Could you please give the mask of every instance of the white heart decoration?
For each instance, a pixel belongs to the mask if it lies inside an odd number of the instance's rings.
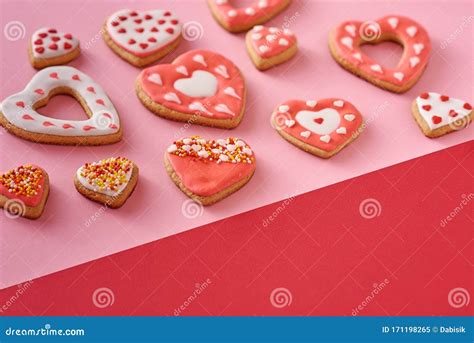
[[[177,80],[173,85],[175,89],[188,96],[195,97],[207,97],[215,95],[217,91],[218,86],[218,82],[216,77],[211,73],[206,71],[200,70],[195,70],[190,78],[185,78]]]
[[[325,135],[331,133],[339,127],[340,123],[340,117],[339,113],[334,109],[330,108],[326,108],[319,111],[301,111],[296,114],[295,119],[300,125],[314,133],[321,135]],[[323,123],[318,123],[314,120],[321,119]]]

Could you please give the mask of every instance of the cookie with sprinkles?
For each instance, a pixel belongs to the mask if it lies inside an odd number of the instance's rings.
[[[3,208],[9,218],[16,218],[21,216],[30,219],[38,219],[42,214],[49,195],[49,178],[47,172],[43,169],[35,165],[29,164],[25,164],[0,175],[0,207]]]
[[[77,171],[74,178],[74,183],[77,191],[87,198],[111,208],[118,208],[122,206],[132,193],[136,186],[138,180],[139,170],[137,165],[130,160],[124,157],[111,157],[97,162],[87,163],[80,167]]]
[[[256,160],[254,152],[246,142],[238,138],[207,140],[197,136],[179,139],[168,147],[165,153],[164,162],[167,172],[173,181],[188,197],[205,206],[213,204],[223,199],[243,187],[252,177],[256,168]]]

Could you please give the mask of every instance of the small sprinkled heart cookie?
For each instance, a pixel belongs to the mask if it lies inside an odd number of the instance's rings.
[[[428,62],[431,50],[430,39],[425,29],[412,19],[402,16],[390,15],[377,20],[364,22],[356,21],[350,21],[344,22],[331,31],[329,38],[329,48],[334,59],[345,69],[381,88],[398,93],[403,93],[412,87],[421,76]],[[362,52],[359,45],[368,44],[377,44],[386,41],[392,41],[403,46],[404,51],[397,68],[385,68]]]
[[[0,114],[0,124],[8,131],[17,136],[34,142],[67,145],[98,145],[114,143],[120,141],[122,134],[119,117],[114,106],[102,88],[87,75],[72,67],[66,66],[57,66],[43,69],[35,74],[24,90],[7,98],[1,103]],[[85,120],[65,120],[48,117],[41,114],[36,111],[40,107],[46,106],[51,98],[59,94],[70,95],[76,99],[81,105],[89,118]]]
[[[258,25],[246,34],[246,42],[247,50],[255,66],[260,70],[265,70],[285,62],[293,57],[297,51],[297,41],[295,35],[288,29],[281,30],[275,27],[266,27]]]
[[[136,81],[136,92],[142,103],[151,111],[159,116],[169,119],[191,123],[229,129],[238,126],[244,115],[246,91],[244,78],[235,64],[226,58],[214,52],[202,50],[194,50],[182,54],[170,64],[160,64],[145,69],[141,72]]]
[[[209,7],[213,16],[222,27],[231,32],[239,32],[246,31],[256,25],[261,24],[271,19],[285,9],[291,2],[291,0],[256,0],[251,5],[244,7],[236,7],[232,4],[232,0],[208,0]]]
[[[49,181],[48,174],[41,168],[35,165],[27,164],[8,171],[0,176],[0,207],[4,209],[9,217],[14,218],[21,216],[31,219],[37,219],[42,215],[49,193]]]
[[[104,40],[111,49],[122,58],[133,65],[140,67],[148,65],[160,59],[175,49],[179,44],[181,40],[181,24],[179,20],[172,12],[164,10],[156,10],[142,11],[125,9],[116,12],[107,18],[103,33]]]
[[[137,166],[129,159],[122,157],[104,159],[98,162],[88,163],[80,167],[77,171],[74,179],[74,183],[77,191],[87,198],[96,202],[101,203],[110,208],[119,208],[124,204],[134,190],[138,180],[139,170]]]
[[[441,136],[451,132],[459,130],[467,127],[474,117],[474,113],[471,104],[463,100],[455,99],[448,96],[439,94],[434,92],[423,93],[414,100],[412,106],[412,112],[415,119],[424,134],[428,137],[432,138]]]
[[[178,187],[189,197],[203,205],[210,205],[215,203],[235,192],[246,184],[253,175],[256,167],[256,160],[253,151],[242,139],[234,138],[211,140],[206,140],[198,136],[178,140],[168,147],[164,159],[167,172]]]
[[[359,111],[350,103],[344,100],[332,98],[315,101],[313,100],[304,101],[300,100],[289,100],[278,106],[273,113],[271,119],[272,125],[282,137],[303,150],[323,158],[328,158],[334,155],[354,140],[361,132],[360,128],[362,124],[362,117]]]
[[[79,40],[74,37],[69,33],[63,33],[54,28],[41,28],[33,34],[29,47],[29,56],[32,66],[37,69],[55,65],[65,64],[76,58],[80,53]]]

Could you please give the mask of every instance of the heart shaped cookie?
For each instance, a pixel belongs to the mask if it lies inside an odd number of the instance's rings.
[[[247,50],[255,66],[260,70],[265,70],[285,62],[293,57],[297,51],[297,41],[295,36],[289,29],[281,29],[274,27],[266,27],[258,25],[247,33],[246,38],[246,42]]]
[[[77,191],[87,198],[96,202],[101,203],[110,208],[119,208],[124,204],[134,190],[138,180],[139,170],[137,166],[129,159],[122,157],[104,159],[98,162],[87,163],[80,167],[77,171],[74,179],[74,183]]]
[[[421,25],[409,18],[401,16],[391,15],[377,20],[364,22],[356,21],[343,22],[330,33],[329,45],[332,56],[342,67],[381,88],[398,93],[404,92],[411,88],[421,76],[429,60],[431,45],[428,34]],[[396,68],[385,68],[362,52],[359,45],[366,44],[376,44],[385,41],[392,41],[402,45],[404,50],[401,60]]]
[[[465,101],[449,97],[449,96],[433,92],[423,93],[414,100],[412,106],[412,113],[416,121],[425,135],[431,138],[438,137],[448,133],[462,129],[468,126],[474,117],[472,105]]]
[[[189,197],[203,205],[210,205],[215,203],[235,192],[246,184],[252,176],[256,167],[256,160],[253,151],[242,139],[234,138],[211,140],[205,140],[198,136],[194,136],[189,138],[179,139],[169,146],[164,158],[167,172],[178,187]]]
[[[6,130],[19,137],[36,142],[69,145],[97,145],[115,143],[121,139],[122,133],[118,114],[104,90],[87,75],[72,67],[64,66],[44,68],[35,75],[24,90],[7,98],[1,103],[0,116],[0,123]],[[64,94],[72,96],[78,100],[89,118],[85,120],[64,120],[48,117],[38,113],[36,109],[47,105],[50,98],[59,94]]]
[[[248,6],[244,7],[237,7],[232,4],[232,0],[208,0],[209,7],[213,16],[222,27],[231,32],[239,32],[246,31],[256,25],[261,24],[271,19],[285,9],[291,2],[291,0],[257,0]]]
[[[49,193],[49,177],[45,170],[35,165],[28,164],[12,169],[5,173],[0,175],[0,207],[4,209],[9,217],[14,218],[21,216],[31,219],[37,219],[42,215]]]
[[[246,93],[245,82],[238,68],[228,59],[211,51],[199,50],[193,50],[181,55],[170,64],[157,65],[144,69],[137,78],[136,89],[138,97],[149,110],[164,118],[196,124],[225,128],[232,128],[237,126],[242,119],[245,107],[245,99]]]
[[[30,62],[34,68],[39,69],[49,66],[56,65],[65,64],[76,58],[80,53],[79,40],[74,37],[69,33],[63,33],[54,28],[41,28],[32,35],[29,47],[29,54]]]
[[[271,121],[273,126],[282,137],[298,147],[317,156],[324,158],[329,158],[337,153],[355,139],[361,132],[360,128],[362,124],[362,117],[360,113],[352,104],[347,101],[335,98],[329,98],[316,101],[312,100],[305,101],[299,100],[292,100],[285,102],[277,107],[272,115]]]
[[[108,46],[123,59],[132,64],[138,67],[146,66],[158,60],[166,55],[177,47],[181,40],[181,24],[179,20],[172,12],[165,10],[156,10],[142,11],[125,9],[116,12],[107,18],[103,32],[103,36]]]

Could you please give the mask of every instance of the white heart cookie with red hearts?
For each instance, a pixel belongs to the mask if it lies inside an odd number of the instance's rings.
[[[54,28],[41,28],[32,35],[29,49],[30,61],[33,67],[40,69],[49,66],[68,63],[80,54],[79,40],[68,33],[61,32]]]
[[[431,50],[431,43],[427,32],[419,23],[407,17],[395,15],[390,15],[374,21],[345,21],[331,31],[329,42],[330,50],[333,57],[342,67],[373,84],[381,88],[398,93],[404,92],[411,88],[421,76],[428,62]],[[404,52],[396,68],[386,68],[365,54],[359,47],[364,44],[376,44],[385,41],[392,41],[403,46]]]
[[[171,11],[165,10],[154,10],[142,11],[125,9],[116,12],[107,18],[105,25],[104,38],[109,47],[121,57],[133,65],[140,67],[153,63],[173,50],[178,46],[181,39],[181,31],[182,27],[180,21]]]
[[[287,61],[295,55],[297,51],[297,42],[296,37],[293,32],[287,29],[280,29],[276,27],[268,27],[257,25],[246,34],[246,42],[247,50],[255,66],[260,70],[265,70]]]
[[[234,6],[232,0],[208,0],[209,7],[214,17],[222,27],[231,32],[239,32],[246,31],[256,25],[261,24],[271,19],[285,9],[291,2],[291,0],[256,0],[247,6],[241,7]]]
[[[43,143],[74,145],[98,145],[114,143],[120,140],[122,135],[118,113],[104,90],[88,76],[75,68],[67,66],[57,66],[43,69],[35,74],[23,91],[10,96],[1,102],[0,123],[9,132],[19,137],[36,142]],[[85,120],[72,120],[52,118],[38,113],[36,109],[47,105],[50,98],[59,94],[71,95],[78,100],[89,118]]]
[[[312,100],[303,101],[301,100],[290,100],[283,103],[274,110],[271,120],[273,126],[282,137],[298,147],[319,157],[328,158],[336,154],[356,138],[361,133],[362,117],[359,111],[352,104],[347,101],[335,98],[329,98],[316,101]]]
[[[200,50],[194,50],[182,54],[170,64],[161,64],[144,69],[137,78],[136,89],[138,97],[149,110],[164,118],[196,124],[224,128],[232,128],[237,126],[242,119],[245,107],[245,99],[246,93],[245,82],[239,70],[235,64],[221,55],[210,51]]]
[[[412,111],[414,117],[424,134],[429,137],[438,137],[451,132],[460,130],[468,126],[474,117],[473,109],[471,104],[463,100],[453,98],[449,96],[433,92],[426,92],[417,97],[413,102]]]

